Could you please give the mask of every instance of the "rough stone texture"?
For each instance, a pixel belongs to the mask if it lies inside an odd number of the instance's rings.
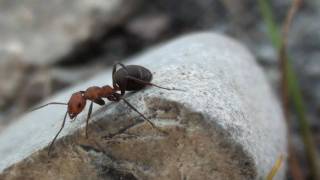
[[[70,0],[66,1],[62,0],[27,0],[19,2],[8,0],[0,1],[0,42],[0,59],[5,60],[20,59],[23,61],[36,64],[47,64],[58,59],[71,51],[75,44],[85,40],[90,37],[94,36],[98,36],[101,31],[105,32],[107,28],[118,23],[123,21],[123,19],[128,17],[135,7],[138,0],[129,1],[121,0]]]
[[[277,101],[274,97],[262,72],[251,55],[243,46],[228,38],[211,33],[204,33],[186,36],[133,59],[126,63],[143,65],[151,70],[154,75],[153,82],[162,86],[182,88],[186,91],[169,91],[153,87],[149,87],[137,93],[128,93],[126,97],[130,102],[148,117],[160,128],[168,133],[163,133],[153,129],[123,103],[110,103],[95,112],[89,128],[90,138],[84,139],[83,129],[86,112],[74,122],[68,122],[54,148],[52,156],[48,158],[46,149],[47,145],[60,127],[65,107],[49,107],[26,115],[20,120],[5,130],[0,137],[0,168],[2,172],[0,179],[137,179],[259,179],[265,177],[278,157],[282,154],[286,155],[286,130],[281,110]],[[110,70],[84,83],[65,91],[48,101],[67,101],[72,91],[85,90],[87,86],[111,84]],[[277,179],[283,179],[284,167],[278,174]]]

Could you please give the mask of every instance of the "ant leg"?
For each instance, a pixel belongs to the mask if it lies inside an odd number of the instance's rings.
[[[58,132],[55,136],[51,143],[50,143],[48,151],[48,156],[49,156],[54,143],[56,139],[64,127],[66,120],[66,118],[68,113],[67,111],[64,117],[62,125],[59,131]]]
[[[156,126],[147,118],[141,113],[132,105],[126,100],[124,98],[120,97],[120,99],[121,99],[132,109],[136,112],[147,121],[148,121],[150,125],[154,128],[156,128]]]
[[[126,76],[127,79],[132,80],[136,82],[144,85],[148,85],[157,87],[162,89],[171,90],[183,91],[185,90],[174,88],[168,88],[157,85],[150,82],[141,80],[137,78],[130,76]]]
[[[132,105],[125,99],[121,97],[119,98],[121,99],[131,108],[136,112],[142,117],[154,128],[163,133],[167,134],[166,132],[158,128],[153,124],[155,123],[153,123],[141,113]]]
[[[117,69],[117,65],[120,65],[127,73],[128,71],[125,65],[119,62],[117,64],[116,62],[113,66],[112,76],[113,86],[116,87],[116,84],[114,78],[114,74],[116,73]]]
[[[123,96],[125,94],[125,90],[127,85],[127,81],[126,80],[124,84],[123,82],[122,88],[121,86],[120,91],[121,96]]]
[[[101,98],[93,100],[93,102],[101,106],[105,105],[105,101],[102,99]]]
[[[85,133],[85,137],[88,138],[88,125],[89,121],[92,111],[93,105],[93,101],[91,101],[91,104],[90,104],[87,118],[86,123]]]
[[[119,65],[124,69],[127,71],[128,71],[125,65],[119,62],[118,62],[114,64],[113,67],[112,75],[114,75],[115,71],[116,73],[117,65]]]
[[[168,133],[158,128],[153,124],[155,123],[153,123],[141,113],[132,105],[125,99],[121,97],[119,98],[121,99],[132,109],[136,112],[148,122],[152,127],[161,132],[167,135]]]
[[[101,105],[105,105],[105,101],[102,99],[96,99],[90,102],[92,103],[90,104],[88,113],[86,122],[85,137],[88,138],[88,126],[89,120],[91,116],[93,107],[93,102],[97,104],[103,106]]]

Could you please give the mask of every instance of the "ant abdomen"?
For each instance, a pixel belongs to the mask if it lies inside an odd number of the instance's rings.
[[[119,86],[120,89],[125,89],[125,91],[136,91],[140,90],[146,86],[146,84],[142,83],[137,83],[137,81],[126,77],[136,78],[137,79],[146,82],[151,82],[152,78],[152,73],[147,69],[141,66],[135,65],[127,65],[129,66],[125,66],[125,68],[122,68],[115,72],[114,77],[113,75],[115,83]]]

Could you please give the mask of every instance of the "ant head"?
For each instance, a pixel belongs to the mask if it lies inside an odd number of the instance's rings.
[[[70,119],[72,119],[77,116],[80,112],[82,112],[86,104],[86,100],[83,95],[83,92],[77,92],[73,94],[72,95],[68,103],[68,112]]]

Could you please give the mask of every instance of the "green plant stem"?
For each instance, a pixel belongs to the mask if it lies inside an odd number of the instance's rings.
[[[319,161],[320,163],[319,156],[315,144],[313,140],[312,133],[310,129],[310,126],[306,116],[306,111],[304,103],[297,79],[297,78],[293,70],[291,61],[292,60],[288,59],[287,70],[288,82],[290,97],[291,97],[298,117],[301,136],[304,143],[306,154],[310,168],[310,170],[311,174],[314,179],[320,179],[320,168]]]
[[[274,47],[278,50],[280,49],[281,45],[281,35],[279,29],[274,20],[270,6],[267,0],[258,0],[260,10],[264,21],[267,26],[268,30],[267,34],[271,40]]]
[[[311,132],[309,123],[306,116],[306,110],[299,84],[295,73],[293,69],[292,63],[292,59],[285,51],[284,68],[284,72],[287,89],[289,97],[292,102],[298,117],[298,121],[300,129],[300,133],[303,141],[306,154],[311,174],[314,179],[320,179],[319,156]],[[259,5],[264,21],[268,28],[268,35],[271,40],[274,47],[279,51],[283,48],[285,49],[288,47],[283,47],[283,40],[280,33],[278,25],[276,24],[272,15],[272,11],[270,6],[267,0],[258,0]]]

